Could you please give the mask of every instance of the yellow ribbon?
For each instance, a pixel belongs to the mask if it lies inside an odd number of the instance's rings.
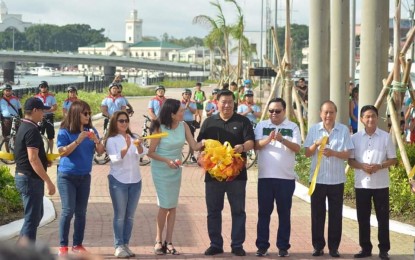
[[[408,176],[409,180],[413,179],[413,178],[415,174],[415,166],[414,166]]]
[[[308,194],[310,197],[313,193],[314,192],[317,178],[320,167],[321,161],[323,155],[323,151],[326,145],[328,140],[328,136],[324,136],[322,139],[322,142],[319,148],[318,154],[316,167],[314,172],[312,180],[309,189]]]
[[[168,133],[166,132],[162,132],[160,133],[154,134],[142,137],[142,139],[151,139],[160,138],[167,137],[168,135]]]

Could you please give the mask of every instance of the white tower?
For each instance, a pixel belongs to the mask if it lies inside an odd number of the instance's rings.
[[[132,10],[130,13],[130,17],[126,20],[125,25],[126,23],[126,32],[125,37],[126,35],[125,41],[128,43],[134,43],[142,41],[142,23],[143,23],[142,19],[138,19],[137,14],[137,10]]]
[[[6,17],[8,13],[8,9],[4,1],[0,1],[0,20],[2,20]]]

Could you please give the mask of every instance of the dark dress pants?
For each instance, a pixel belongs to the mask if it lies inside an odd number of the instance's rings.
[[[322,250],[326,244],[324,236],[326,213],[326,197],[328,201],[328,248],[333,251],[338,250],[340,244],[342,231],[342,215],[343,203],[344,183],[332,185],[320,184],[317,183],[314,191],[311,197],[311,210],[312,232],[312,243],[315,250]]]

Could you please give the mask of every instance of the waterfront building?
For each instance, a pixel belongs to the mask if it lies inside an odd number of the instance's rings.
[[[9,28],[13,28],[20,32],[24,32],[26,28],[32,26],[32,23],[28,22],[24,22],[22,19],[22,15],[20,14],[10,14],[8,13],[8,9],[4,1],[0,0],[0,32],[4,32],[5,30]]]

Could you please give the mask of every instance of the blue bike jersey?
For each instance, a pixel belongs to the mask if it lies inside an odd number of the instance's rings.
[[[8,98],[4,96],[0,99],[0,103],[1,113],[3,117],[9,118],[13,116],[18,116],[18,110],[21,109],[21,105],[19,100],[17,97],[13,96],[12,96],[9,98]],[[8,100],[9,102],[6,101]]]
[[[52,107],[52,106],[57,104],[57,102],[55,96],[51,94],[47,93],[46,96],[41,95],[41,93],[38,94],[34,96],[38,98],[43,102],[43,104],[46,106]],[[53,112],[44,112],[44,116],[45,115],[53,114]]]
[[[126,107],[126,99],[122,97],[117,97],[115,98],[111,96],[106,96],[108,97],[104,98],[101,104],[101,106],[106,106],[107,108],[108,113],[110,117],[117,111],[123,110],[122,109],[122,107]]]

